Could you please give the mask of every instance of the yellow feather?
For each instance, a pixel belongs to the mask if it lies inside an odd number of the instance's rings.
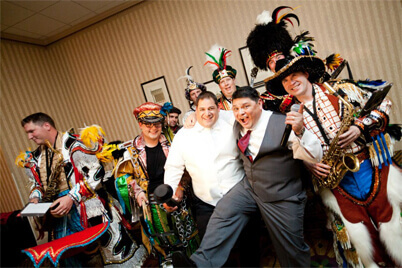
[[[88,148],[92,148],[94,143],[96,143],[102,139],[106,136],[105,133],[101,127],[97,125],[93,125],[88,127],[83,128],[80,132],[80,138],[86,147],[87,146]]]
[[[16,158],[15,160],[15,164],[19,167],[24,168],[24,167],[28,167],[29,160],[32,158],[32,155],[29,147],[29,151],[23,152],[22,150],[20,153]]]
[[[109,162],[113,161],[113,159],[112,152],[117,149],[117,145],[115,144],[106,144],[102,147],[102,151],[96,154],[97,158],[102,162]]]
[[[287,14],[291,14],[290,13],[289,11],[288,13],[286,13],[281,16],[277,19],[276,23],[279,23],[283,17],[287,15]],[[297,9],[301,7],[299,6],[295,7],[297,8],[291,8],[292,10],[292,12]]]
[[[21,151],[19,155],[17,156],[15,160],[15,164],[19,167],[23,168],[24,167],[25,159],[25,153]]]

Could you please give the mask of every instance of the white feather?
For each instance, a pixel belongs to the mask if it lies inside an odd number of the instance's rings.
[[[223,47],[217,44],[214,44],[207,53],[211,55],[215,58],[215,60],[219,61],[220,55],[223,48]],[[215,70],[219,68],[216,65],[212,64],[207,64],[213,69],[211,70]],[[207,55],[206,56],[206,60],[208,61],[215,62],[212,58]]]
[[[179,77],[177,81],[182,80],[180,79],[186,78],[188,80],[193,81],[193,78],[189,75],[186,75]]]
[[[265,25],[271,22],[272,22],[272,17],[269,11],[265,10],[262,13],[257,16],[256,23],[258,25]]]
[[[187,74],[178,78],[178,81],[184,78],[188,79],[187,80],[187,83],[193,83],[194,81],[192,77],[191,77],[189,73],[191,68],[193,67],[191,65],[190,67],[186,69],[185,73]]]

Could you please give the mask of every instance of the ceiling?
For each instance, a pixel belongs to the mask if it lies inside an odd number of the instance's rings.
[[[46,46],[91,25],[144,1],[145,0],[44,0],[40,1],[32,0],[23,1],[17,0],[1,0],[1,38],[33,44]]]

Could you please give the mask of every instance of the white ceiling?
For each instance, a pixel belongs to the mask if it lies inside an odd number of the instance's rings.
[[[40,45],[47,45],[63,38],[69,35],[126,9],[143,1],[144,0],[44,0],[40,1],[32,0],[23,1],[17,0],[1,0],[1,38]]]

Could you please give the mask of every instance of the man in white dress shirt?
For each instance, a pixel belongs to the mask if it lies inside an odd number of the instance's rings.
[[[216,97],[212,92],[203,92],[196,101],[196,114],[197,122],[193,128],[189,129],[184,128],[176,134],[175,138],[171,146],[168,158],[166,159],[164,182],[172,187],[175,192],[185,169],[188,171],[192,179],[193,190],[197,199],[195,204],[197,223],[201,239],[205,231],[208,221],[218,201],[237,183],[242,180],[245,175],[242,162],[235,141],[236,139],[232,130],[234,126],[219,117],[219,110]]]

